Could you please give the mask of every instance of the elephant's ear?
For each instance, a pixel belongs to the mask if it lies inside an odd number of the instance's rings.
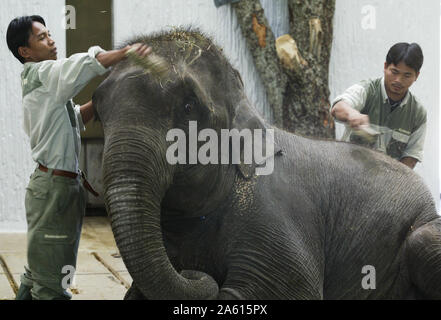
[[[267,162],[274,164],[274,156],[281,151],[274,141],[274,130],[264,122],[255,110],[251,108],[248,101],[243,94],[243,83],[238,72],[234,71],[239,78],[241,86],[238,96],[240,102],[230,109],[221,111],[219,106],[215,108],[216,103],[208,93],[202,83],[204,83],[200,78],[195,76],[193,73],[184,71],[183,74],[185,74],[184,80],[191,88],[212,118],[223,117],[224,115],[227,122],[229,112],[233,113],[233,118],[230,130],[230,134],[232,129],[236,129],[240,132],[245,129],[250,130],[253,137],[251,152],[252,162],[245,161],[245,144],[240,142],[240,163],[236,165],[239,171],[244,177],[248,179],[259,173],[264,174],[268,174],[272,172],[266,173],[261,168],[267,169]],[[261,137],[255,141],[254,134],[258,128],[261,130]],[[254,158],[255,150],[261,154],[261,159]],[[232,146],[230,136],[230,147]],[[269,140],[269,144],[265,143]],[[231,157],[229,160],[232,161]]]
[[[245,149],[242,142],[240,148],[241,163],[236,165],[240,173],[247,179],[259,174],[259,169],[267,168],[268,162],[272,161],[274,165],[274,156],[281,152],[281,148],[276,143],[274,137],[274,129],[265,123],[263,119],[258,115],[256,111],[251,109],[247,100],[245,98],[238,107],[237,106],[232,125],[234,129],[241,131],[244,129],[250,129],[253,136],[252,143],[252,153],[253,151],[252,163],[245,163],[244,158]],[[256,159],[254,155],[257,151],[261,155],[260,159]],[[259,138],[255,139],[255,134],[256,133]]]

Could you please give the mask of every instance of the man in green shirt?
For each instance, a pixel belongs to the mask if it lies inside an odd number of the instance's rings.
[[[22,300],[31,299],[70,299],[71,295],[67,291],[66,281],[67,271],[76,267],[77,253],[85,207],[85,190],[81,183],[81,177],[78,164],[81,146],[80,130],[85,130],[84,124],[93,118],[93,107],[91,101],[82,106],[75,105],[72,100],[86,84],[96,76],[106,73],[109,67],[124,59],[131,46],[107,52],[97,46],[90,48],[87,53],[79,53],[65,59],[57,59],[57,49],[43,18],[39,16],[24,16],[12,20],[7,31],[7,44],[12,53],[25,66],[22,75],[24,129],[30,140],[32,158],[36,163],[36,168],[30,179],[25,196],[26,217],[28,226],[27,241],[27,266],[21,278],[21,284],[16,299]],[[141,44],[135,44],[136,52],[141,58],[151,53],[151,48]]]
[[[426,111],[419,101],[409,90],[410,86],[416,81],[420,73],[420,69],[423,63],[423,54],[419,44],[397,43],[388,52],[384,66],[384,77],[373,80],[365,81],[350,87],[342,94],[335,98],[331,105],[331,113],[337,120],[346,123],[346,130],[343,136],[344,141],[357,141],[353,129],[360,129],[371,127],[380,133],[375,139],[373,146],[376,150],[383,152],[400,161],[413,169],[418,161],[422,161],[427,118]]]

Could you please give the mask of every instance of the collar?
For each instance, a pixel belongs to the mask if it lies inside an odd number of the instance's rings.
[[[30,67],[34,64],[36,63],[34,62],[27,62],[23,64],[23,70],[21,74],[22,79],[24,78],[29,70]]]
[[[23,69],[25,70],[37,62],[25,62],[23,65]]]
[[[381,91],[382,95],[383,103],[389,103],[389,99],[386,92],[385,84],[384,79],[384,75],[381,79]],[[401,107],[405,105],[408,101],[410,97],[410,95],[409,90],[408,90],[405,96],[398,107]]]
[[[21,72],[21,76],[22,96],[24,97],[28,94],[42,85],[41,81],[39,80],[37,68],[33,67],[36,63],[34,62],[28,62],[24,64],[22,74]]]

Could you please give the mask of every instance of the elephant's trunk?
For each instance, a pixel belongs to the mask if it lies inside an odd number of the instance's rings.
[[[185,278],[174,269],[167,255],[163,240],[160,221],[161,217],[161,202],[173,178],[173,167],[167,163],[165,156],[166,152],[165,134],[162,142],[157,132],[146,132],[150,129],[138,128],[125,131],[120,130],[116,133],[107,135],[103,163],[103,170],[106,207],[111,218],[111,224],[115,239],[126,266],[137,286],[148,299],[205,299],[215,297],[218,290],[217,284],[212,278],[205,274],[196,280],[190,280]]]

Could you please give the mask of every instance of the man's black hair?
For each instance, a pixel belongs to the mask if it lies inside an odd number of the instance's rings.
[[[25,59],[20,55],[18,51],[19,47],[29,47],[29,38],[32,33],[32,26],[33,22],[39,22],[45,26],[46,26],[44,19],[38,15],[33,15],[31,16],[26,16],[18,17],[12,20],[8,26],[6,38],[9,49],[19,61],[23,64],[25,63]]]
[[[391,47],[386,57],[386,61],[387,65],[393,64],[398,65],[402,61],[409,67],[413,69],[418,73],[423,63],[424,58],[421,47],[416,43],[397,43]]]

